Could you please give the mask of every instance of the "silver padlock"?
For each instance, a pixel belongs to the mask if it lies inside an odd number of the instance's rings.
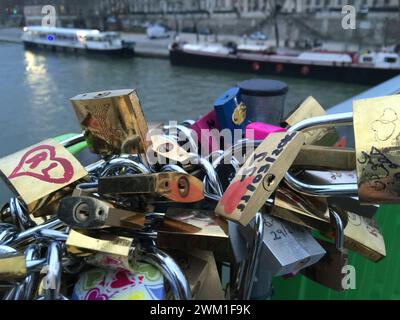
[[[317,242],[312,236],[310,231],[292,224],[273,217],[265,213],[263,217],[265,229],[262,247],[260,257],[260,271],[270,272],[272,276],[281,276],[289,274],[296,273],[302,269],[320,260],[326,252]],[[251,225],[243,229],[243,234],[248,240],[251,233]]]

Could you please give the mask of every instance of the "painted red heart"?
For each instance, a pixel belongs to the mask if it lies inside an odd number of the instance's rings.
[[[220,200],[220,204],[224,206],[224,210],[226,214],[231,214],[234,210],[239,204],[241,199],[246,192],[247,190],[248,185],[252,183],[254,177],[251,176],[246,178],[242,181],[239,180],[230,184],[228,188],[223,195],[223,196]]]
[[[26,152],[22,157],[18,165],[8,177],[10,179],[23,176],[28,176],[33,177],[40,180],[51,183],[60,184],[68,183],[74,175],[74,169],[71,163],[67,159],[56,157],[56,151],[54,146],[48,145],[40,145]],[[64,171],[62,177],[56,178],[50,176],[49,172],[59,165],[62,167]],[[39,173],[32,170],[34,170],[42,161],[49,162],[48,166],[43,169]],[[32,171],[21,171],[24,165],[28,165]],[[37,152],[42,151],[44,152]],[[35,154],[32,156],[30,155]]]
[[[119,288],[133,284],[134,284],[134,281],[131,281],[128,277],[129,271],[124,269],[119,269],[115,275],[115,279],[112,282],[110,286],[112,287],[110,288]]]
[[[87,293],[84,299],[85,300],[109,300],[109,297],[106,295],[102,293],[99,292],[101,291],[97,288],[93,288]]]

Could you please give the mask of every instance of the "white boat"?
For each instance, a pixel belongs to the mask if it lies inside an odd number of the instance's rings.
[[[63,28],[53,27],[31,26],[28,27],[24,27],[23,31],[22,40],[25,46],[29,48],[43,48],[55,50],[78,52],[93,52],[115,54],[134,54],[134,43],[122,40],[118,32],[101,32],[98,30]]]

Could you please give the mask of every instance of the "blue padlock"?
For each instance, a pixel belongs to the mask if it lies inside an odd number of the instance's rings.
[[[218,121],[222,129],[228,129],[232,131],[236,129],[244,130],[246,126],[249,122],[247,118],[247,107],[243,102],[241,98],[240,91],[240,87],[233,87],[227,91],[215,101],[214,106],[217,116]]]

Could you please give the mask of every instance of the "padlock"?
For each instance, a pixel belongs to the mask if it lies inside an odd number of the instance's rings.
[[[121,220],[134,215],[141,214],[135,212],[119,209],[104,201],[92,197],[82,196],[80,197],[66,197],[60,201],[58,213],[58,218],[69,226],[79,229],[94,229],[106,226],[114,226],[118,227],[121,226]]]
[[[327,202],[321,198],[311,197],[297,194],[283,185],[277,191],[275,201],[275,205],[272,209],[271,214],[287,221],[319,231],[331,238],[334,237]],[[335,213],[339,214],[344,228],[345,240],[344,247],[360,254],[373,261],[378,261],[386,255],[384,240],[374,219],[370,219],[342,209],[337,208]]]
[[[343,287],[344,269],[348,264],[348,253],[347,249],[344,249],[344,227],[340,217],[332,208],[330,211],[331,219],[335,226],[335,243],[334,245],[328,242],[321,240],[317,240],[326,252],[326,255],[318,262],[302,270],[301,273],[312,280],[328,288],[338,291],[343,291],[347,288]]]
[[[322,116],[327,115],[324,109],[311,95],[301,103],[285,117],[285,120],[280,124],[286,128],[291,127],[299,122],[310,118]],[[325,146],[333,146],[338,139],[338,135],[333,127],[327,127],[325,128],[321,128],[310,130],[305,132],[305,143],[308,145],[313,145],[313,144]]]
[[[248,124],[245,129],[244,136],[245,139],[260,140],[264,140],[269,134],[279,132],[286,132],[286,129],[284,128],[272,125],[259,122],[255,122]]]
[[[148,152],[146,155],[149,163],[153,165],[156,164],[167,164],[168,161],[171,165],[171,161],[186,164],[191,156],[188,152],[181,147],[178,143],[171,138],[164,135],[151,135],[150,139],[152,143],[151,148],[154,153],[158,156],[156,157],[151,153]]]
[[[339,183],[341,184],[356,183],[357,179],[357,175],[356,171],[331,171],[303,170],[297,177],[303,181],[308,184],[335,184]],[[328,204],[332,205],[337,206],[347,211],[349,211],[368,218],[373,218],[380,206],[376,205],[362,205],[357,197],[342,197],[336,196],[327,198]],[[309,198],[309,196],[301,195],[303,197]]]
[[[318,146],[312,145],[305,145],[300,152],[294,162],[292,167],[301,167],[302,169],[306,168],[310,170],[326,169],[333,170],[351,171],[356,169],[355,153],[355,149],[349,149],[333,147]]]
[[[354,123],[354,127],[356,146],[356,163],[358,184],[310,185],[303,183],[292,176],[288,171],[285,175],[285,179],[296,191],[311,195],[324,196],[354,196],[358,194],[361,203],[375,204],[394,203],[399,202],[396,189],[397,185],[397,177],[400,167],[397,163],[396,143],[396,110],[400,109],[400,97],[396,95],[386,97],[354,101],[354,112],[313,118],[302,121],[289,128],[289,131],[308,130],[329,125],[348,125]]]
[[[100,233],[102,234],[96,233],[95,236],[87,235],[72,229],[69,233],[66,243],[66,248],[68,252],[77,256],[86,257],[95,253],[101,253],[109,255],[118,259],[126,266],[130,267],[131,262],[134,257],[130,254],[133,249],[133,239],[131,238]]]
[[[140,175],[112,176],[108,177],[103,177],[98,180],[98,193],[104,195],[124,195],[126,196],[138,194],[146,194],[159,196],[163,196],[173,201],[185,203],[191,203],[199,201],[204,198],[203,189],[203,183],[195,177],[188,174],[173,172],[165,172],[163,173],[159,173]]]
[[[344,230],[344,247],[355,252],[372,261],[377,262],[383,259],[386,255],[385,241],[378,225],[375,219],[371,219],[357,215],[357,214],[335,207],[335,210],[342,218],[343,214],[347,214],[347,218],[348,222]],[[330,232],[323,232],[322,234],[332,239],[335,237],[332,231]]]
[[[232,255],[229,240],[227,222],[219,217],[213,212],[208,210],[203,210],[184,208],[169,207],[166,211],[166,217],[172,221],[176,222],[173,229],[170,222],[171,227],[167,227],[162,224],[158,229],[158,234],[156,242],[159,247],[183,250],[189,250],[192,248],[209,251],[213,251],[217,260],[222,261],[232,260]]]
[[[270,210],[271,215],[292,223],[316,230],[325,231],[330,231],[331,229],[330,217],[329,213],[328,204],[325,198],[312,197],[305,195],[298,194],[288,187],[286,184],[282,183],[277,190],[275,196],[275,204]],[[344,219],[343,225],[348,221]]]
[[[87,172],[71,153],[56,141],[52,139],[48,139],[28,148],[22,150],[6,157],[0,159],[0,168],[1,176],[11,189],[14,192],[19,196],[26,206],[29,213],[33,213],[40,208],[54,200],[52,197],[56,191],[72,184],[78,180],[86,176]]]
[[[197,135],[197,139],[200,144],[202,153],[201,154],[205,156],[214,151],[219,149],[220,145],[219,136],[219,132],[222,130],[218,122],[217,117],[215,110],[213,110],[208,113],[195,122],[190,128],[195,131]]]
[[[400,152],[399,142],[400,134],[400,98],[397,94],[392,96],[353,101],[353,110],[357,167],[359,197],[361,202],[366,203],[399,203],[400,197]]]
[[[294,161],[304,142],[304,136],[300,133],[277,133],[269,135],[260,145],[243,165],[218,203],[215,212],[228,219],[239,222],[243,225],[247,225],[278,186],[285,173]]]
[[[204,284],[210,272],[215,272],[215,270],[210,270],[209,257],[210,255],[212,258],[212,252],[208,251],[203,251],[195,249],[186,251],[174,250],[168,250],[168,254],[173,258],[181,269],[185,276],[189,284],[193,299],[197,301],[197,296],[199,292],[203,289]]]
[[[46,263],[46,259],[28,260],[23,253],[20,253],[15,250],[9,250],[9,253],[4,253],[0,255],[0,280],[16,280],[24,278],[30,273],[40,270],[44,265]]]
[[[127,153],[146,153],[148,145],[146,138],[148,130],[148,126],[145,119],[136,90],[132,89],[126,89],[124,90],[114,90],[81,94],[70,99],[79,122],[85,132],[85,136],[92,151],[104,155]]]
[[[265,228],[263,240],[263,244],[260,255],[259,269],[268,271],[273,276],[280,276],[297,272],[319,261],[325,253],[325,251],[312,236],[310,232],[305,229],[273,217],[267,214],[263,214],[264,228]],[[239,229],[248,240],[251,233],[252,225],[246,227]]]
[[[243,131],[249,122],[247,119],[247,107],[243,102],[240,95],[240,91],[239,87],[233,87],[228,90],[222,95],[214,102],[214,107],[217,116],[218,122],[222,129],[229,129],[232,134],[232,143],[242,138],[243,134],[241,131]]]

